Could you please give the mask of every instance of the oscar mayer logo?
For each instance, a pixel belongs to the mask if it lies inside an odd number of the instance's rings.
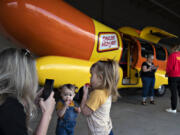
[[[117,34],[113,32],[100,32],[98,35],[98,42],[97,51],[99,52],[103,52],[107,51],[116,50],[119,48],[119,43]]]
[[[180,61],[180,57],[176,57],[178,61],[179,59]]]

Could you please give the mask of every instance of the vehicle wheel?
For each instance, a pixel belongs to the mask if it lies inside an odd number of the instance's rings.
[[[155,95],[158,96],[163,96],[166,92],[166,87],[167,86],[163,85],[161,86],[157,89],[155,91]]]

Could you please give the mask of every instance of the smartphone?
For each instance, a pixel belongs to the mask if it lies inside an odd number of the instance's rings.
[[[49,97],[52,91],[53,91],[54,81],[53,79],[46,79],[45,82],[44,89],[42,93],[41,97],[45,100]]]

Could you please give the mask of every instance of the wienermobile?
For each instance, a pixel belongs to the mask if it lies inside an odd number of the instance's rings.
[[[23,47],[28,49],[38,56],[37,61],[37,68],[40,84],[44,83],[46,78],[55,79],[55,87],[67,83],[71,83],[80,87],[89,81],[90,75],[89,70],[91,65],[95,62],[101,59],[115,59],[119,64],[120,79],[119,81],[118,88],[141,88],[142,86],[141,80],[139,74],[142,62],[145,61],[147,54],[150,53],[154,54],[155,59],[154,60],[155,65],[160,65],[156,73],[156,79],[155,88],[160,96],[165,93],[165,89],[168,82],[165,76],[165,71],[168,53],[166,48],[156,45],[162,37],[166,37],[171,38],[176,36],[165,31],[154,27],[147,27],[142,30],[138,30],[128,27],[123,27],[117,30],[115,30],[87,16],[61,0],[0,0],[0,32],[2,33],[14,42]]]

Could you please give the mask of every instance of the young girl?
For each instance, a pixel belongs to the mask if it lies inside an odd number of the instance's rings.
[[[87,100],[88,94],[88,86],[84,85],[84,93],[83,98],[81,104],[81,110],[84,115],[87,116],[87,121],[89,129],[91,135],[113,135],[112,128],[112,124],[110,116],[110,112],[112,100],[116,101],[119,95],[117,90],[117,86],[119,79],[118,65],[115,61],[111,60],[106,60],[108,61],[98,61],[97,63],[93,64],[90,70],[91,75],[90,84],[91,90],[89,98]]]
[[[57,109],[58,120],[56,130],[56,135],[73,135],[74,133],[74,128],[76,124],[77,113],[80,113],[80,107],[77,107],[77,105],[73,99],[75,95],[75,91],[77,88],[77,87],[71,84],[65,84],[58,89],[60,93],[61,99],[58,101],[56,109]]]

